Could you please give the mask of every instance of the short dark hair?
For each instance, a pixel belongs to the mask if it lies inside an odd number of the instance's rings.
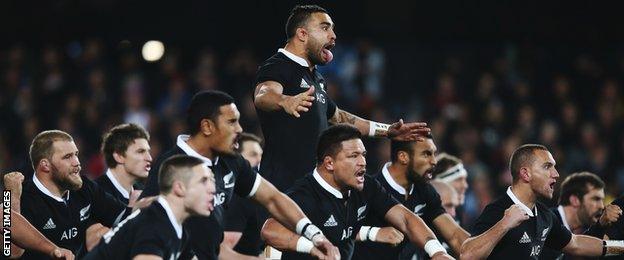
[[[414,154],[413,145],[418,141],[400,141],[392,140],[391,143],[391,152],[390,156],[392,162],[397,162],[398,158],[398,152],[403,151],[403,152],[407,152],[410,156]],[[425,137],[425,138],[434,140],[433,139],[432,133],[428,133]]]
[[[286,23],[285,29],[287,38],[287,40],[292,38],[296,33],[297,28],[304,26],[309,18],[313,13],[319,13],[317,12],[325,13],[329,13],[325,9],[317,5],[296,5],[291,11]]]
[[[129,146],[133,144],[136,139],[145,139],[149,142],[150,138],[149,133],[142,127],[136,124],[131,123],[129,124],[122,124],[114,127],[104,134],[101,146],[101,152],[103,153],[106,163],[109,168],[115,168],[118,164],[113,155],[115,153],[124,155]]]
[[[520,168],[524,167],[533,163],[535,158],[533,153],[537,150],[541,150],[548,151],[548,150],[545,146],[537,144],[524,144],[516,149],[513,153],[510,159],[509,166],[510,171],[512,176],[512,179],[514,183],[518,180],[518,176]]]
[[[450,168],[458,164],[462,163],[461,159],[455,156],[447,154],[448,153],[441,153],[441,154],[437,156],[437,163],[433,170],[432,175],[433,178],[442,173],[443,173]]]
[[[197,134],[200,130],[200,122],[204,119],[209,119],[216,123],[216,120],[220,113],[220,107],[234,103],[234,99],[228,94],[224,92],[215,90],[200,91],[192,97],[191,103],[187,111],[187,128],[191,135]]]
[[[240,134],[238,138],[238,142],[239,146],[238,145],[237,151],[240,152],[242,151],[242,146],[244,142],[251,141],[256,142],[262,146],[263,142],[261,138],[256,135],[251,133],[244,132]]]
[[[67,133],[63,131],[59,130],[48,130],[40,133],[35,136],[30,146],[29,150],[29,154],[33,168],[36,172],[38,165],[42,159],[46,159],[51,160],[54,153],[53,143],[57,141],[64,141],[73,142],[73,138]]]
[[[338,124],[330,127],[323,131],[320,136],[317,147],[317,163],[321,164],[326,156],[334,157],[340,151],[342,147],[342,142],[345,141],[355,139],[361,139],[361,135],[360,131],[356,128],[350,125],[342,124]]]
[[[158,176],[158,180],[159,190],[161,194],[167,194],[172,190],[173,182],[177,180],[182,182],[187,183],[193,174],[191,168],[192,168],[203,163],[201,159],[191,156],[185,155],[174,155],[165,160],[162,164],[159,169]]]
[[[577,197],[582,200],[583,196],[589,192],[590,186],[593,188],[601,189],[605,187],[605,183],[595,174],[588,172],[577,172],[579,173],[574,173],[566,177],[562,183],[560,192],[559,203],[561,205],[566,206],[570,205],[570,197],[573,195]]]

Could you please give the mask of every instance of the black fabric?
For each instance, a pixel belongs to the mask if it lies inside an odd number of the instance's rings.
[[[82,256],[85,252],[84,244],[86,228],[96,222],[108,227],[112,226],[115,221],[120,221],[124,217],[123,213],[129,214],[131,209],[126,208],[126,205],[101,189],[97,184],[82,175],[83,185],[79,190],[69,192],[68,196],[63,196],[64,202],[60,202],[50,197],[37,188],[32,179],[24,182],[21,200],[21,214],[40,232],[57,246],[71,250],[78,257]],[[22,259],[49,259],[46,255],[27,249]]]
[[[536,201],[537,211],[537,215],[528,219],[506,233],[497,244],[487,259],[538,259],[538,258],[544,247],[556,250],[560,250],[568,244],[572,235],[563,225],[559,218],[542,203]],[[487,206],[476,221],[473,229],[472,236],[477,236],[483,233],[489,229],[502,219],[505,210],[514,204],[509,195],[505,195]],[[523,238],[524,234],[528,235],[528,240]]]
[[[185,222],[184,226],[188,230],[193,250],[199,259],[217,259],[219,251],[219,246],[223,239],[224,217],[225,209],[230,202],[233,192],[243,197],[247,197],[251,191],[257,175],[247,161],[241,155],[235,155],[220,156],[216,164],[211,167],[215,177],[216,192],[214,202],[215,208],[209,217],[197,216],[191,217]],[[142,193],[142,196],[153,196],[158,195],[158,174],[157,170],[165,159],[177,154],[185,154],[183,150],[177,146],[162,155],[153,166],[149,174],[147,183],[145,189]]]
[[[166,212],[162,205],[158,202],[154,202],[152,205],[140,211],[135,212],[106,234],[103,237],[100,242],[92,251],[88,253],[84,259],[89,260],[131,259],[140,254],[156,255],[164,259],[190,259],[194,255],[189,244],[189,239],[186,231],[183,231],[182,238],[178,238],[175,229],[170,221]]]
[[[607,229],[606,234],[611,240],[624,240],[624,217],[621,217]],[[624,195],[622,195],[619,197],[610,204],[613,204],[619,206],[620,208],[624,210]]]
[[[341,258],[346,260],[351,259],[354,248],[354,242],[357,232],[363,223],[364,218],[371,212],[375,212],[378,214],[385,215],[387,211],[398,203],[376,180],[366,175],[364,185],[364,189],[360,192],[352,190],[347,198],[338,198],[321,186],[315,179],[311,173],[302,179],[296,182],[294,186],[287,194],[297,203],[312,222],[321,229],[325,236],[340,250]],[[312,259],[310,255],[288,251],[282,253],[282,259]]]
[[[277,53],[264,62],[259,68],[256,78],[256,84],[268,81],[275,81],[283,85],[283,94],[292,96],[307,91],[312,84],[315,88],[315,99],[309,111],[300,113],[302,117],[296,118],[281,110],[267,112],[256,108],[265,140],[264,152],[260,166],[260,173],[279,190],[283,192],[291,187],[296,180],[313,170],[315,163],[315,151],[320,133],[328,127],[328,121],[334,114],[336,110],[336,105],[329,97],[326,91],[327,85],[321,74],[315,69],[311,72],[308,67],[301,66],[281,53]]]
[[[124,197],[114,185],[110,179],[106,174],[103,174],[94,181],[106,192],[113,196],[127,205],[129,201],[129,199]],[[136,190],[136,186],[132,186],[135,188]]]
[[[441,200],[439,195],[429,183],[423,182],[415,183],[411,194],[407,197],[393,188],[381,172],[374,177],[390,194],[407,208],[411,210],[425,221],[428,226],[433,229],[433,220],[439,216],[445,213],[445,211],[441,204]],[[394,246],[387,244],[367,241],[356,243],[355,248],[354,259],[412,259],[413,254],[418,253],[418,258],[426,255],[423,250],[418,249],[406,238],[400,245]],[[372,213],[367,216],[363,225],[367,226],[382,227],[386,227],[391,225],[385,220],[385,214]]]
[[[243,198],[237,195],[234,195],[231,200],[225,213],[225,231],[238,232],[242,233],[242,236],[234,248],[235,251],[246,255],[258,255],[262,252],[264,244],[260,236],[260,232],[265,219],[261,218],[260,211],[264,210],[259,204],[248,198]]]

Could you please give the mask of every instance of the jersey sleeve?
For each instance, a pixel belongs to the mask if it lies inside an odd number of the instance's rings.
[[[306,215],[313,213],[315,209],[314,204],[315,206],[315,201],[308,190],[301,186],[296,184],[296,186],[286,192],[286,195],[290,197],[301,209]],[[305,181],[305,179],[300,179],[297,183],[301,181]]]
[[[133,240],[130,252],[130,257],[133,258],[133,257],[141,254],[154,255],[164,258],[165,257],[165,253],[163,249],[166,245],[165,241],[157,231],[157,229],[149,228],[140,228],[135,235],[135,239]]]
[[[124,215],[128,215],[131,210],[122,202],[113,196],[106,192],[98,185],[94,182],[86,178],[83,178],[83,185],[87,185],[87,189],[88,189],[92,198],[91,211],[92,211],[91,218],[98,223],[100,223],[108,227],[111,227],[118,222],[123,219]]]
[[[234,171],[237,175],[234,190],[236,194],[244,198],[251,197],[254,195],[258,188],[262,179],[262,177],[254,171],[247,160],[242,157],[243,156],[238,155],[234,162],[236,168]]]
[[[427,200],[427,205],[424,209],[423,215],[423,219],[429,223],[433,223],[433,220],[446,212],[442,205],[440,196],[430,184],[427,184],[426,192]]]
[[[381,216],[385,216],[388,210],[399,203],[394,197],[384,189],[378,181],[368,176],[365,176],[364,189],[365,196],[377,215]]]
[[[289,86],[285,86],[288,78],[288,67],[284,64],[277,62],[269,61],[264,64],[260,66],[257,72],[256,76],[255,85],[267,81],[275,81],[281,84],[285,88]]]
[[[548,214],[551,214],[553,219],[552,229],[547,238],[544,245],[549,248],[561,251],[570,241],[572,237],[572,233],[568,229],[564,227],[560,219],[549,211]]]
[[[337,109],[337,105],[335,103],[331,98],[327,98],[327,111],[326,113],[327,119],[331,119],[334,115]]]
[[[224,230],[234,232],[243,232],[247,224],[247,215],[245,211],[244,199],[239,196],[233,195],[228,206],[225,212],[225,225]]]
[[[472,236],[476,236],[480,235],[489,229],[502,219],[504,211],[504,209],[502,209],[498,206],[494,204],[491,204],[486,207],[476,221],[471,232]]]

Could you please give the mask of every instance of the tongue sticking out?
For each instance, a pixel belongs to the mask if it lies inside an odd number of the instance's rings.
[[[323,48],[322,51],[322,55],[324,60],[328,63],[333,59],[333,55],[331,51],[327,49]]]

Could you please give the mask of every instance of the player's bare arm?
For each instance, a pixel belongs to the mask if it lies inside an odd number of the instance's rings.
[[[283,92],[283,86],[279,83],[275,81],[267,81],[257,84],[254,96],[254,104],[260,109],[266,111],[270,111],[283,110],[287,113],[298,118],[301,112],[307,112],[312,105],[314,99],[314,86],[312,86],[306,91],[294,96],[284,95]]]
[[[293,251],[310,254],[319,259],[340,259],[339,249],[334,246],[321,234],[314,238],[315,242],[313,242],[287,229],[273,218],[269,218],[263,226],[261,233],[262,238],[266,241],[266,243],[279,250],[285,251],[283,250]]]
[[[563,252],[567,254],[575,255],[580,256],[588,256],[592,257],[603,256],[603,252],[607,256],[611,256],[624,254],[624,241],[619,240],[619,241],[610,240],[604,241],[600,239],[594,237],[583,235],[572,235],[570,242],[563,248]]]
[[[461,250],[461,246],[464,241],[470,237],[469,233],[458,225],[453,219],[450,215],[445,213],[441,215],[434,219],[433,223],[436,229],[449,244],[452,250],[457,254],[459,254]]]
[[[355,126],[364,136],[377,137],[386,137],[395,140],[401,141],[424,140],[422,137],[427,135],[431,130],[428,128],[426,123],[416,122],[408,123],[404,123],[402,119],[392,124],[381,123],[359,117],[337,107],[334,116],[328,121],[332,124],[349,124]]]

